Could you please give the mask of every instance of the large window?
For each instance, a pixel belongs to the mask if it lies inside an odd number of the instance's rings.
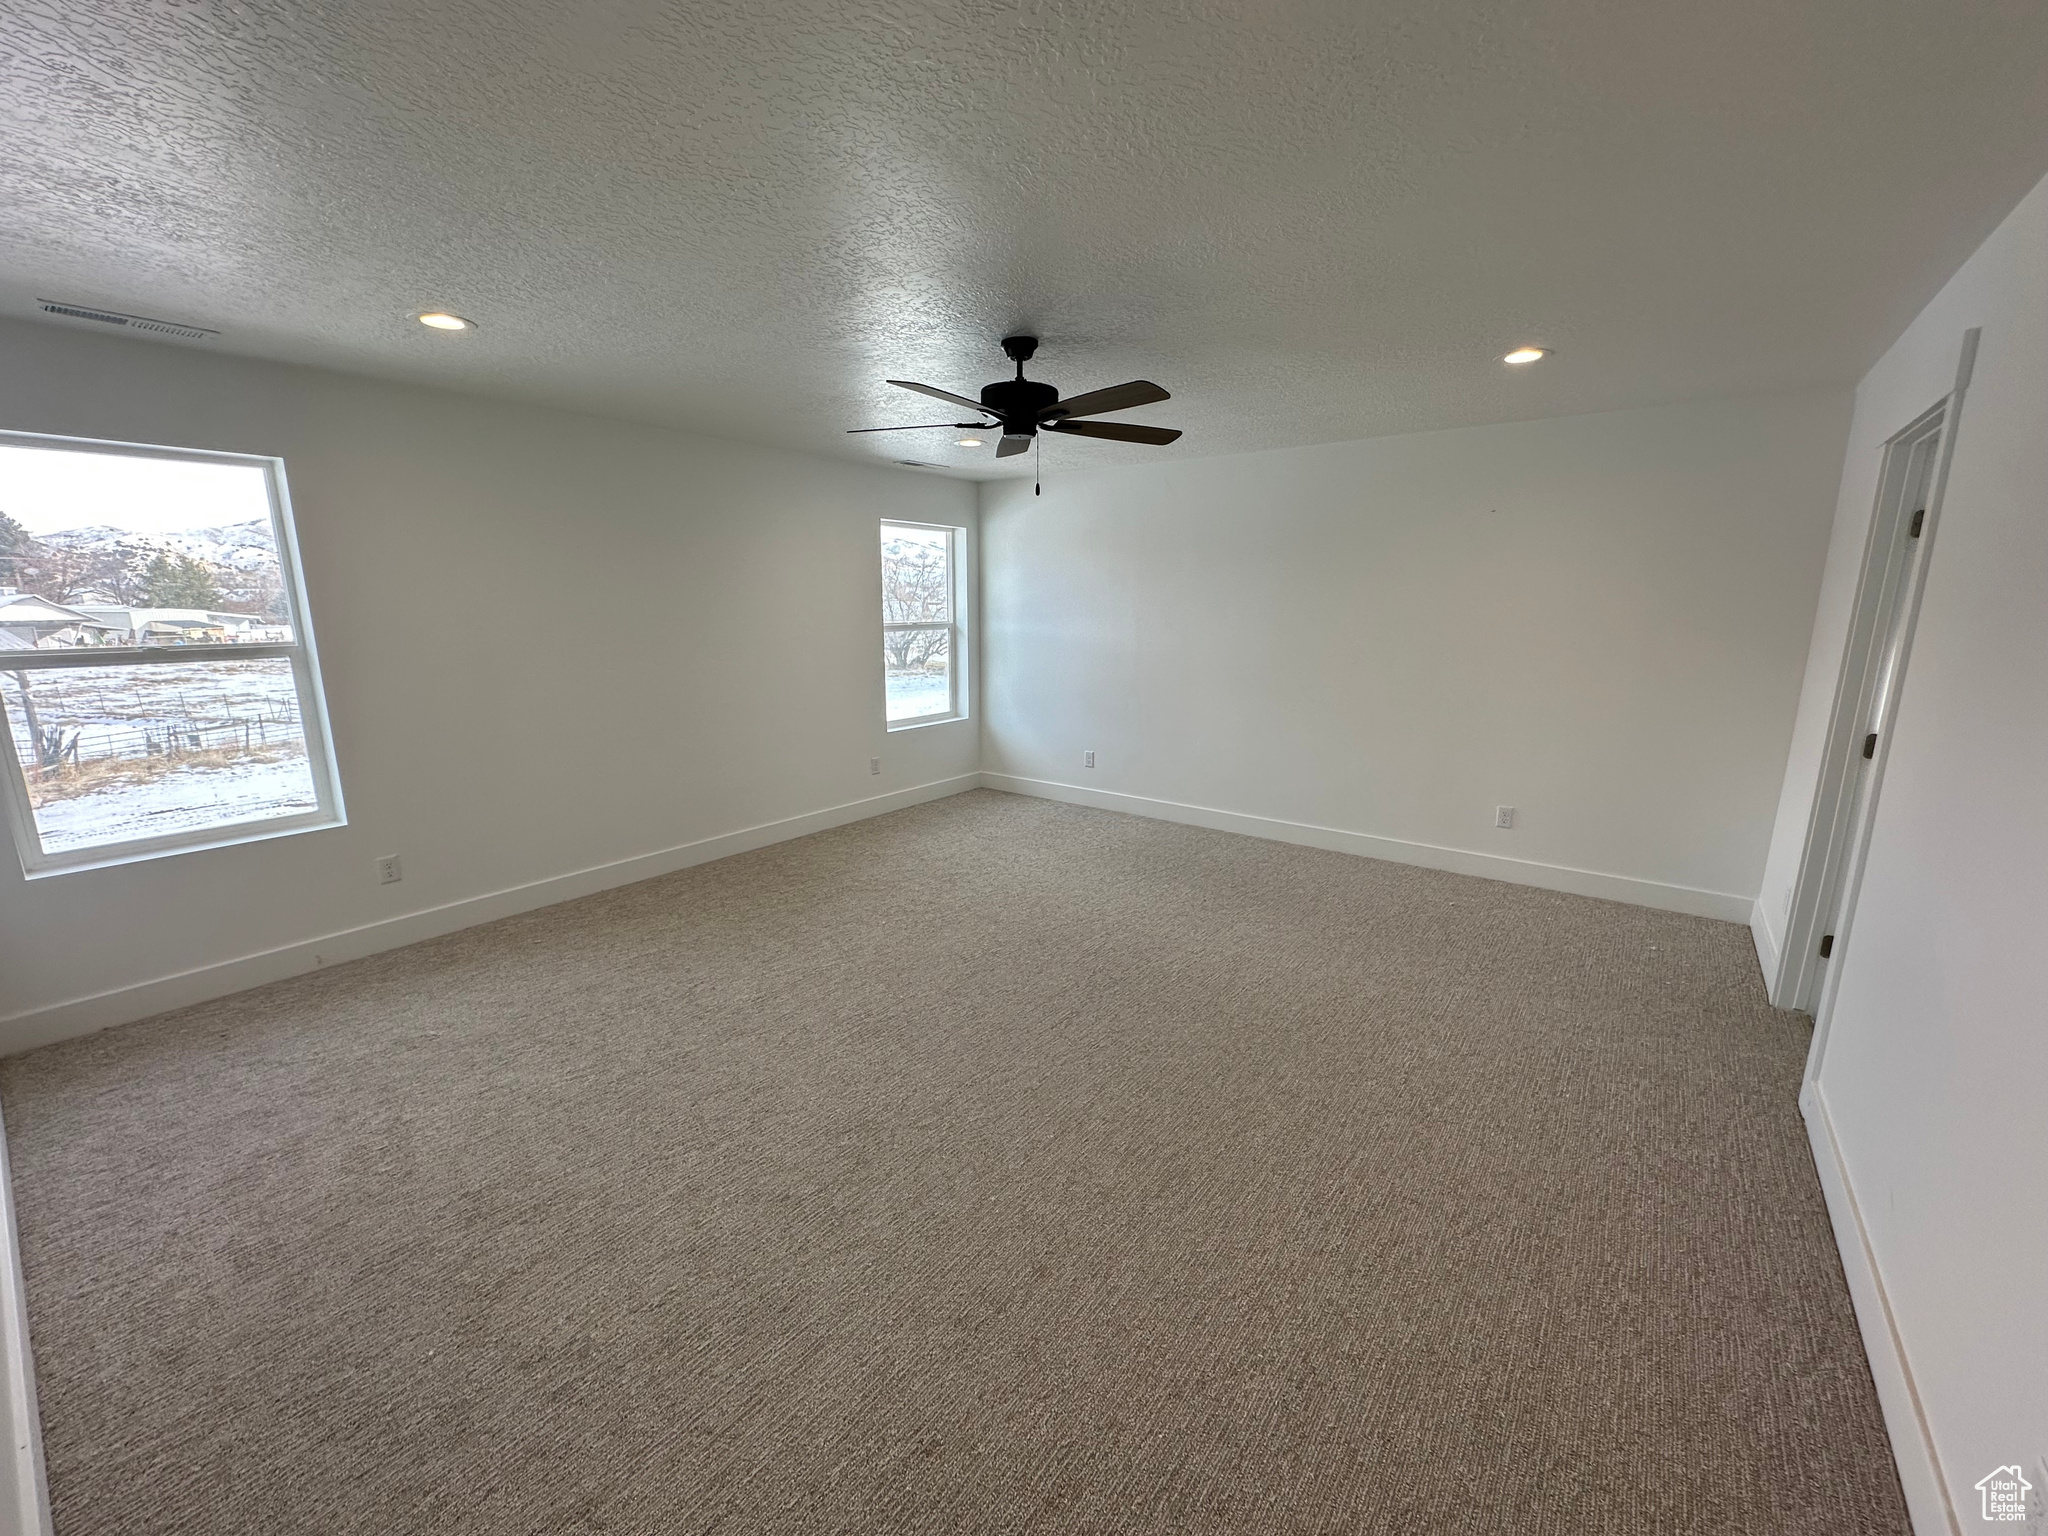
[[[0,798],[25,873],[35,875],[338,824],[342,816],[299,579],[282,468],[276,459],[0,433],[0,698],[7,728],[0,732]]]
[[[880,528],[883,599],[883,650],[886,725],[892,729],[960,718],[966,714],[961,668],[959,570],[959,529],[884,521]]]

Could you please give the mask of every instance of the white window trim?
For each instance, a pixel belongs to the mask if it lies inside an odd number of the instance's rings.
[[[886,681],[884,676],[882,708],[885,731],[890,732],[961,722],[970,718],[967,600],[966,563],[967,529],[958,525],[920,522],[891,516],[878,519],[878,529],[898,528],[946,533],[951,620],[881,624],[883,636],[895,631],[922,629],[950,630],[948,645],[949,709],[947,713],[921,715],[894,721],[888,719]]]
[[[43,852],[11,730],[0,719],[0,804],[26,878],[35,879],[346,825],[346,813],[333,752],[314,635],[307,607],[283,461],[275,457],[0,430],[0,444],[109,453],[125,456],[257,467],[263,470],[288,620],[294,640],[282,643],[90,648],[0,653],[0,671],[65,670],[93,666],[172,665],[219,659],[250,661],[283,656],[291,661],[316,802],[315,809],[290,816],[262,818],[55,853]]]

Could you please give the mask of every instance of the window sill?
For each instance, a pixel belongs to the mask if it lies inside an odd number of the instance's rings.
[[[54,863],[38,861],[37,867],[24,869],[24,878],[33,881],[86,871],[146,862],[188,853],[205,851],[346,826],[345,815],[318,815],[317,819],[280,819],[284,824],[247,823],[220,829],[216,835],[197,837],[168,846],[111,848],[98,857],[86,850],[77,859]]]
[[[968,722],[970,717],[964,714],[953,714],[944,716],[924,717],[893,723],[886,723],[885,728],[888,733],[892,733],[935,726]]]

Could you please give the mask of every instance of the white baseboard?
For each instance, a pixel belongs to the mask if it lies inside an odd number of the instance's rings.
[[[1961,1536],[1962,1530],[1904,1346],[1822,1090],[1814,1082],[1802,1093],[1800,1101],[1830,1218],[1908,1508],[1916,1536]]]
[[[0,1256],[0,1391],[0,1432],[6,1436],[0,1455],[0,1536],[50,1536],[51,1524],[22,1275],[11,1173],[6,1152],[4,1126],[0,1126],[0,1236],[4,1236],[5,1250]]]
[[[0,1017],[0,1054],[12,1054],[240,991],[302,973],[777,843],[979,787],[979,774],[969,773],[493,892],[89,996]]]
[[[1747,922],[1754,904],[1753,898],[1453,848],[1449,848],[1067,784],[984,771],[980,780],[986,788],[1055,800],[1507,882],[1735,922]]]
[[[1780,946],[1778,938],[1772,929],[1761,896],[1751,906],[1749,925],[1767,994],[1776,986],[1779,972]]]

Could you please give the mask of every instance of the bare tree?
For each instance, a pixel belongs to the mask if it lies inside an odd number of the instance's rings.
[[[950,619],[950,567],[943,545],[894,538],[883,544],[883,579],[884,619],[886,623],[944,622]]]
[[[129,546],[78,548],[34,539],[22,533],[17,523],[11,529],[0,525],[0,584],[20,587],[53,602],[68,603],[94,593],[104,594],[117,602],[131,602],[141,595],[140,552]]]
[[[885,541],[882,547],[884,622],[888,625],[931,623],[944,624],[951,620],[951,574],[945,545],[921,540],[898,538]],[[942,629],[884,629],[884,645],[890,670],[924,669],[946,655],[950,631]]]
[[[216,568],[220,593],[217,605],[219,611],[246,614],[275,622],[283,620],[285,608],[281,569],[276,561],[267,561],[251,568],[232,570]]]
[[[946,656],[950,635],[947,629],[913,629],[909,630],[885,630],[884,647],[889,669],[895,671],[924,669]]]

